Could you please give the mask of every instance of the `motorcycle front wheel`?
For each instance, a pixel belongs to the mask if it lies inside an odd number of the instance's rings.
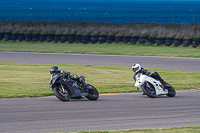
[[[86,96],[87,99],[92,100],[97,100],[99,97],[99,93],[95,87],[89,84],[87,85],[91,88],[87,90],[88,92],[88,96]]]
[[[62,88],[60,85],[59,87],[55,87],[54,90],[53,90],[55,95],[59,100],[64,101],[69,101],[71,98],[70,94],[67,90],[63,89]]]
[[[156,91],[154,87],[154,86],[149,83],[148,82],[149,86],[148,88],[146,85],[144,85],[142,86],[142,90],[148,97],[152,98],[156,98]]]
[[[176,93],[175,89],[172,87],[168,89],[168,93],[167,96],[169,97],[173,97],[177,94]]]

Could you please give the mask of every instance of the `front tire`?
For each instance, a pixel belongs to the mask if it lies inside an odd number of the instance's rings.
[[[86,96],[87,99],[92,100],[97,100],[99,97],[99,93],[95,87],[89,84],[87,86],[91,88],[89,89],[88,90],[88,96]]]
[[[168,89],[168,93],[167,96],[169,97],[173,97],[177,94],[176,93],[175,89],[172,87]]]
[[[156,92],[154,86],[149,83],[149,87],[148,87],[145,85],[142,86],[142,90],[148,97],[152,98],[156,98]]]
[[[62,101],[68,101],[72,98],[71,97],[70,93],[66,90],[64,89],[63,91],[61,86],[60,85],[59,87],[55,87],[54,89],[54,93],[57,98]]]

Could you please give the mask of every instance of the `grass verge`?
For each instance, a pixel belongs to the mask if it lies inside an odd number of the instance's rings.
[[[190,127],[177,127],[171,128],[155,129],[136,129],[126,130],[110,131],[81,131],[76,133],[199,133],[200,131],[200,127],[198,126],[192,126]]]
[[[0,98],[13,98],[36,97],[53,95],[53,93],[49,87],[50,76],[49,71],[50,67],[56,64],[42,64],[20,63],[12,63],[0,62],[0,76],[1,74],[0,81]],[[86,83],[92,84],[98,89],[100,93],[113,93],[122,92],[124,93],[137,91],[136,87],[134,86],[134,82],[132,78],[133,74],[130,67],[114,66],[105,66],[83,65],[79,65],[57,64],[61,70],[69,71],[74,74],[78,74],[79,76],[84,75],[86,78]],[[149,71],[156,71],[168,82],[177,90],[180,89],[195,89],[200,88],[200,73],[198,72],[181,71],[177,70],[159,69],[151,69],[150,67]]]
[[[179,57],[187,57],[200,58],[200,49],[198,48],[192,48],[192,46],[186,47],[178,46],[180,47],[175,47],[171,46],[171,47],[164,46],[160,46],[144,44],[121,44],[123,43],[117,44],[116,43],[110,44],[79,44],[75,43],[71,44],[63,43],[52,43],[54,42],[49,43],[45,42],[43,43],[35,42],[37,43],[31,42],[24,42],[0,41],[0,51],[22,52],[31,52],[52,53],[70,53],[91,54],[98,54],[119,55],[131,55],[152,56],[158,56]]]

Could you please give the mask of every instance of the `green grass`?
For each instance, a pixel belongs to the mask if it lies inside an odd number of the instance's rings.
[[[81,131],[76,133],[199,133],[200,131],[200,127],[198,126],[192,126],[190,127],[177,127],[171,128],[155,129],[136,129],[126,130],[110,131]]]
[[[46,42],[42,43],[36,42],[38,43],[28,42],[24,42],[0,41],[0,51],[5,51],[26,52],[31,52],[52,53],[71,53],[92,54],[104,54],[125,55],[131,55],[152,56],[158,56],[179,57],[189,57],[200,58],[200,47],[198,48],[192,48],[192,46],[186,47],[181,47],[183,46],[177,47],[172,47],[174,46],[169,47],[165,46],[160,46],[144,44],[121,44],[123,43],[118,44],[114,43],[115,44],[81,44],[73,43],[75,44],[59,43],[52,43],[54,42],[48,43]]]
[[[0,62],[0,98],[13,98],[32,97],[36,97],[53,95],[51,88],[49,88],[50,75],[49,72],[50,67],[56,64],[42,64],[20,63],[10,63]],[[57,64],[61,70],[69,71],[74,74],[78,74],[79,76],[84,75],[86,78],[86,83],[94,85],[98,89],[100,93],[111,93],[124,92],[122,93],[138,91],[134,85],[134,81],[132,78],[133,74],[131,68],[132,67],[112,66],[106,66],[84,65],[75,65]],[[200,88],[200,73],[198,72],[181,71],[177,70],[159,69],[151,69],[150,67],[149,71],[156,71],[168,82],[177,90],[186,89],[195,89]]]

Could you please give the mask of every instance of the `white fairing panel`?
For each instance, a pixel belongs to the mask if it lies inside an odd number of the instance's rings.
[[[136,75],[136,79],[135,86],[139,89],[141,89],[141,86],[145,84],[146,81],[152,84],[154,87],[156,91],[156,95],[163,95],[168,94],[168,90],[166,89],[167,90],[163,90],[163,86],[159,81],[154,79],[154,78],[144,75],[142,75],[141,73]]]

